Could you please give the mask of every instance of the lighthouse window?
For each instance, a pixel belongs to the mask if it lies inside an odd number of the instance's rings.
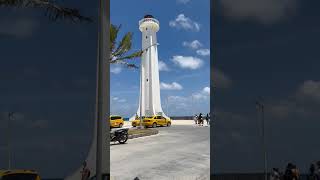
[[[148,30],[148,28],[145,29]]]
[[[145,80],[148,82],[148,79]]]
[[[148,38],[146,35],[146,40]]]

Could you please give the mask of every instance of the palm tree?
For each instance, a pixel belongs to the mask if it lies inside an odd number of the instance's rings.
[[[0,0],[0,7],[10,7],[31,8],[35,8],[44,9],[45,11],[45,15],[49,17],[50,20],[55,21],[62,19],[68,19],[72,21],[73,22],[80,22],[84,21],[88,22],[92,22],[92,19],[88,17],[82,16],[79,11],[79,10],[72,8],[68,8],[60,6],[48,0]]]
[[[130,32],[127,32],[123,37],[120,42],[116,42],[118,35],[119,29],[120,31],[121,26],[118,26],[111,24],[110,29],[110,43],[111,41],[110,51],[111,51],[109,60],[110,64],[122,64],[130,68],[138,68],[135,64],[126,62],[125,60],[133,60],[133,59],[141,57],[141,56],[143,52],[142,50],[139,50],[129,54],[127,53],[131,50],[132,44],[132,35],[134,35]]]

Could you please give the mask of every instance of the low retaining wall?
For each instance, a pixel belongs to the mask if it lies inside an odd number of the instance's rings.
[[[152,130],[152,131],[145,133],[136,134],[130,135],[129,134],[128,139],[132,139],[142,137],[154,135],[158,134],[159,131],[157,130]]]
[[[168,116],[173,120],[193,120],[193,116]],[[123,117],[124,121],[129,121],[129,118],[124,118]]]

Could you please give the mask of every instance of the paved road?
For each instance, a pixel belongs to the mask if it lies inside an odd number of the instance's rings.
[[[110,173],[114,180],[133,180],[136,176],[141,180],[200,180],[205,180],[209,179],[210,163],[210,132],[209,127],[201,127],[193,125],[174,125],[170,127],[159,127],[159,134],[157,135],[128,140],[127,144],[121,145],[110,145],[111,157],[110,163],[111,167]]]

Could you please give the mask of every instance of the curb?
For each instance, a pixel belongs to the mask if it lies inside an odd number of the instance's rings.
[[[141,134],[129,135],[128,139],[132,139],[142,137],[154,135],[158,134],[160,132],[157,130],[152,131],[154,132],[150,132]]]

